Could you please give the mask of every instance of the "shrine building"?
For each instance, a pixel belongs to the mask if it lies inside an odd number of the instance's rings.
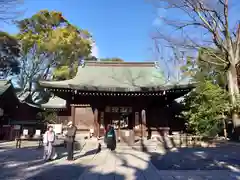
[[[95,136],[102,136],[105,128],[108,124],[112,124],[117,130],[118,137],[132,144],[136,137],[141,137],[150,136],[155,133],[162,135],[169,133],[173,127],[175,116],[171,104],[173,104],[174,100],[188,93],[194,86],[186,82],[180,82],[174,83],[170,82],[166,82],[164,77],[160,70],[156,66],[154,62],[111,62],[87,61],[81,66],[79,66],[77,74],[73,79],[61,81],[40,81],[40,85],[55,95],[55,101],[63,102],[59,99],[65,100],[65,104],[62,104],[59,113],[59,118],[64,124],[71,120],[76,126],[79,133],[85,133],[94,128]]]

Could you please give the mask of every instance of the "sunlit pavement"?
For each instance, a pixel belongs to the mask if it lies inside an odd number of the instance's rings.
[[[206,158],[199,161],[196,157],[205,155],[201,149],[194,150],[194,153],[199,156],[190,156],[190,150],[182,152],[182,150],[169,150],[169,152],[164,152],[164,150],[152,148],[152,152],[148,153],[137,151],[127,147],[119,146],[115,152],[111,152],[103,148],[102,152],[96,154],[94,142],[92,145],[87,146],[80,152],[76,152],[75,157],[78,159],[73,162],[66,161],[64,155],[56,161],[45,163],[41,160],[42,154],[42,150],[34,148],[13,149],[9,147],[6,149],[0,147],[0,180],[53,180],[82,180],[80,179],[91,180],[97,179],[104,180],[132,180],[136,179],[143,180],[166,180],[170,179],[197,180],[208,180],[206,179],[218,180],[225,179],[223,180],[240,179],[239,169],[235,166],[239,164],[239,156],[235,155],[233,150],[239,152],[235,147],[231,147],[228,149],[229,155],[221,159],[220,157],[223,157],[225,152],[221,154],[219,150],[213,150],[210,155],[212,159]],[[211,166],[214,154],[222,161],[228,158],[230,159],[226,168],[215,166],[215,168]],[[208,169],[202,167],[207,164],[210,164]],[[200,167],[201,171],[196,169]],[[195,166],[193,162],[189,161],[195,161]],[[230,165],[232,162],[234,165]],[[188,166],[194,166],[192,168]]]
[[[99,179],[103,180],[107,179],[111,180],[118,179],[123,179],[132,180],[136,179],[143,180],[173,180],[177,179],[188,180],[205,180],[209,179],[218,180],[225,180],[240,179],[238,172],[233,172],[229,170],[197,170],[199,171],[193,170],[158,170],[150,161],[150,157],[146,153],[123,149],[124,150],[118,150],[115,152],[109,152],[105,151],[93,161],[89,164],[90,168],[83,173],[79,178],[79,180],[86,179]]]

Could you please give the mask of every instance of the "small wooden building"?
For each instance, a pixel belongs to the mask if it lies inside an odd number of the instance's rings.
[[[54,97],[49,98],[48,102],[44,103],[43,103],[40,105],[43,110],[47,111],[51,111],[56,112],[58,116],[57,117],[56,121],[52,123],[61,124],[67,124],[67,123],[69,120],[69,116],[71,116],[69,112],[70,112],[67,107],[67,101],[57,96],[52,96]],[[51,121],[53,120],[49,120],[47,121]]]
[[[112,124],[118,131],[118,136],[122,139],[129,140],[131,144],[136,137],[150,136],[155,133],[161,135],[168,134],[171,128],[170,126],[175,118],[171,106],[175,99],[184,95],[190,91],[193,87],[191,84],[179,82],[176,84],[169,82],[166,83],[162,74],[156,66],[154,62],[87,62],[78,68],[78,73],[73,79],[61,81],[40,81],[41,86],[50,91],[59,97],[66,100],[65,119],[73,121],[81,134],[93,128],[96,136],[102,136],[105,128],[108,124]]]
[[[39,123],[38,122],[36,118],[36,114],[42,110],[30,104],[24,102],[20,102],[20,101],[17,96],[12,85],[5,80],[0,80],[0,112],[1,110],[0,117],[0,139],[9,140],[16,138],[14,137],[20,134],[23,128],[27,128],[29,129],[29,133],[33,133],[33,132]]]

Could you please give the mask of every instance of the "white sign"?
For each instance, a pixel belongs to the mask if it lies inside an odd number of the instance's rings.
[[[55,133],[56,134],[61,134],[62,133],[63,125],[61,124],[50,124],[48,125],[52,126]]]
[[[3,116],[4,112],[4,111],[1,107],[0,109],[0,116]]]
[[[94,134],[92,133],[94,133],[94,129],[90,129],[90,133]]]
[[[23,131],[23,135],[26,136],[28,135],[28,129],[24,129]]]
[[[20,130],[21,129],[21,125],[14,125],[14,130]]]
[[[3,127],[10,127],[12,125],[3,125]]]
[[[35,135],[40,136],[41,134],[41,130],[36,130]]]
[[[138,125],[134,127],[136,128],[134,129],[140,129],[139,125]]]

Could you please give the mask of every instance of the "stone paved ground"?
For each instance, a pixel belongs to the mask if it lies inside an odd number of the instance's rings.
[[[200,149],[189,148],[183,149],[166,150],[162,147],[149,148],[151,152],[141,152],[128,147],[119,145],[115,152],[110,152],[104,149],[99,153],[95,155],[97,142],[87,143],[83,150],[76,153],[77,160],[71,163],[70,163],[64,159],[64,154],[58,149],[61,159],[48,163],[41,162],[42,150],[34,148],[13,149],[9,144],[9,146],[0,144],[0,180],[57,180],[104,180],[132,180],[136,179],[141,180],[174,180],[179,179],[188,180],[205,180],[209,179],[216,180],[234,180],[240,179],[239,168],[238,169],[239,161],[239,148],[233,145],[223,146],[220,148],[208,149],[210,148]]]
[[[90,168],[82,174],[79,178],[79,180],[87,179],[110,180],[118,179],[121,180],[125,179],[128,180],[132,180],[136,179],[141,180],[166,180],[170,179],[174,180],[178,179],[187,180],[205,180],[209,179],[216,180],[231,180],[240,179],[238,172],[233,172],[229,170],[202,170],[198,171],[194,170],[159,170],[150,162],[151,157],[145,153],[137,151],[118,148],[115,152],[110,152],[104,151],[93,161],[89,165]]]
[[[76,165],[77,161],[70,163],[65,160],[66,153],[63,147],[56,148],[59,155],[59,159],[52,162],[46,163],[42,161],[43,149],[36,148],[36,146],[32,147],[33,143],[27,144],[26,142],[24,147],[20,149],[15,149],[13,141],[8,143],[0,143],[0,180],[33,180],[42,179],[40,180],[57,179],[61,180],[68,179],[76,179],[81,173],[85,167],[81,167]],[[82,156],[87,152],[83,150],[88,149],[87,144],[82,151],[76,151],[75,156],[80,158]],[[92,150],[87,155],[91,156],[96,151],[91,145]]]

